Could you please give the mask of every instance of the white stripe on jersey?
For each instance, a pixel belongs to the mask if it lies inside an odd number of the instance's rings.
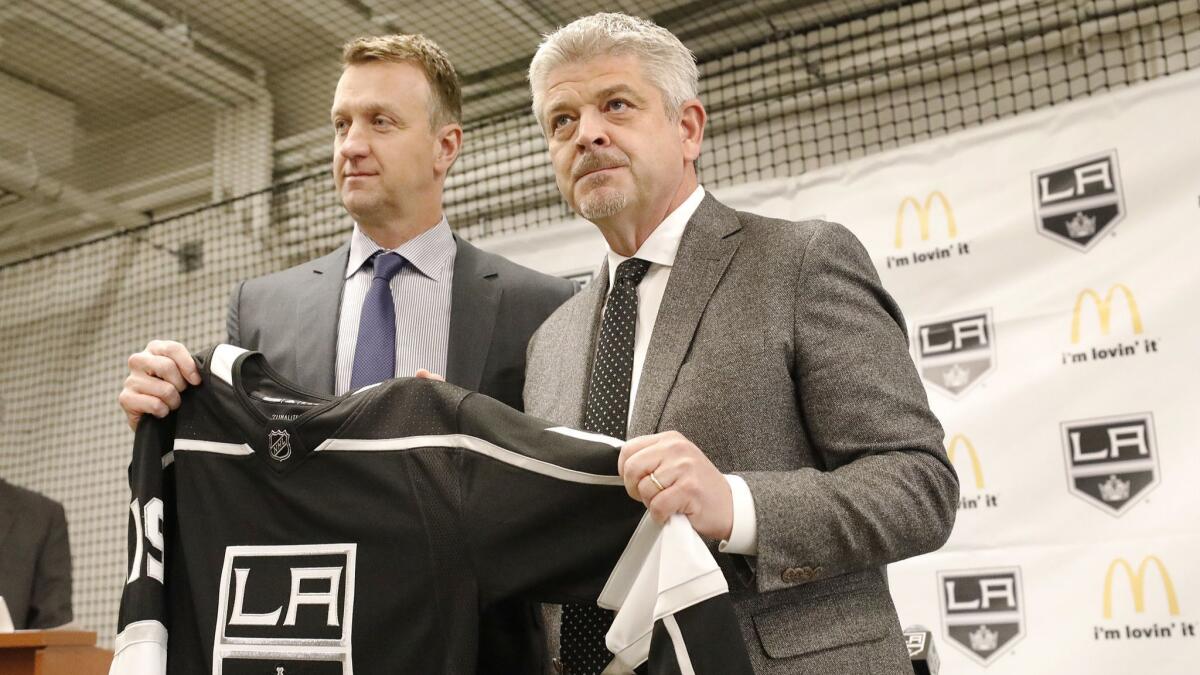
[[[606,444],[619,449],[625,442],[616,438],[597,433],[589,432],[567,427],[560,427],[547,428],[548,431],[583,440]]]
[[[172,447],[174,451],[196,451],[230,455],[251,455],[255,452],[249,445],[244,443],[240,444],[226,443],[189,439],[182,439],[176,438]]]
[[[116,638],[114,645],[114,657],[110,667],[110,674],[119,673],[130,673],[156,675],[166,672],[167,648],[168,633],[164,625],[156,620],[143,620],[129,624]]]
[[[695,670],[688,652],[686,643],[676,620],[672,614],[663,618],[664,625],[671,639],[675,652],[676,662],[682,675],[695,675]]]
[[[561,480],[585,484],[621,486],[623,482],[619,475],[604,475],[588,473],[571,469],[521,454],[476,437],[462,434],[418,436],[386,439],[328,439],[317,447],[316,451],[366,452],[379,451],[389,451],[428,447],[441,447],[458,448],[475,452],[522,469]]]

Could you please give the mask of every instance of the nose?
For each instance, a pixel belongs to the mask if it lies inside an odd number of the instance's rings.
[[[350,160],[359,159],[367,156],[371,150],[367,141],[365,133],[359,131],[361,125],[351,124],[343,137],[339,139],[336,150],[337,154],[343,158]]]
[[[576,144],[581,151],[591,148],[605,147],[610,144],[606,120],[600,111],[592,108],[584,108],[580,113],[576,133]]]

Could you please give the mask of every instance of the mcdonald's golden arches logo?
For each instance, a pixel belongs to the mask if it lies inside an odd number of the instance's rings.
[[[1146,573],[1149,565],[1153,564],[1158,571],[1170,615],[1177,616],[1181,613],[1175,589],[1167,568],[1157,556],[1149,555],[1142,559],[1135,572],[1131,565],[1124,558],[1118,557],[1110,563],[1105,576],[1103,596],[1103,614],[1106,619],[1111,619],[1113,614],[1113,583],[1117,569],[1123,570],[1128,580],[1134,604],[1135,613],[1143,613],[1145,609],[1145,589]]]
[[[900,249],[903,245],[903,234],[906,222],[906,214],[911,210],[916,216],[919,229],[920,241],[927,241],[930,236],[930,225],[932,212],[935,205],[939,205],[944,216],[947,234],[950,239],[956,238],[957,234],[956,222],[953,209],[949,200],[940,190],[932,190],[926,197],[922,203],[912,196],[907,196],[901,201],[897,211],[895,229],[895,248]]]
[[[953,464],[956,458],[956,452],[960,446],[966,449],[971,463],[975,487],[980,490],[984,489],[985,485],[984,476],[976,449],[971,440],[966,436],[960,433],[956,433],[950,440],[947,446],[947,453],[949,461]]]
[[[1118,291],[1122,294],[1129,312],[1132,329],[1135,334],[1143,334],[1143,324],[1136,300],[1131,290],[1124,284],[1118,283],[1109,287],[1103,298],[1094,290],[1090,288],[1085,289],[1078,294],[1073,309],[1071,328],[1071,343],[1076,344],[1080,343],[1081,334],[1081,315],[1085,299],[1090,299],[1096,307],[1098,315],[1098,322],[1102,334],[1108,335],[1111,328],[1112,303]]]

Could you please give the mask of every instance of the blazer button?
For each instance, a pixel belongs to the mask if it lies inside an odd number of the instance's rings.
[[[807,581],[812,577],[812,569],[808,567],[791,567],[784,570],[782,574],[782,578],[785,583],[795,584]]]

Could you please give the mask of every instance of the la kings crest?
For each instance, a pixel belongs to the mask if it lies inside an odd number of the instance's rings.
[[[1082,252],[1087,252],[1125,217],[1125,210],[1116,150],[1104,152],[1033,172],[1034,207],[1038,233]]]
[[[1159,481],[1158,454],[1154,431],[1153,416],[1148,412],[1064,422],[1060,425],[1070,492],[1113,516],[1119,516],[1156,486]]]
[[[995,368],[995,333],[991,309],[982,309],[917,323],[913,332],[916,364],[922,378],[928,386],[956,399],[961,398]]]
[[[340,544],[257,546],[228,546],[225,552],[213,649],[213,675],[236,675],[255,673],[297,672],[345,675],[353,675],[351,642],[357,544]]]
[[[941,572],[937,574],[942,618],[948,641],[985,667],[990,665],[1025,635],[1021,575],[1018,567],[975,570],[965,570]]]

